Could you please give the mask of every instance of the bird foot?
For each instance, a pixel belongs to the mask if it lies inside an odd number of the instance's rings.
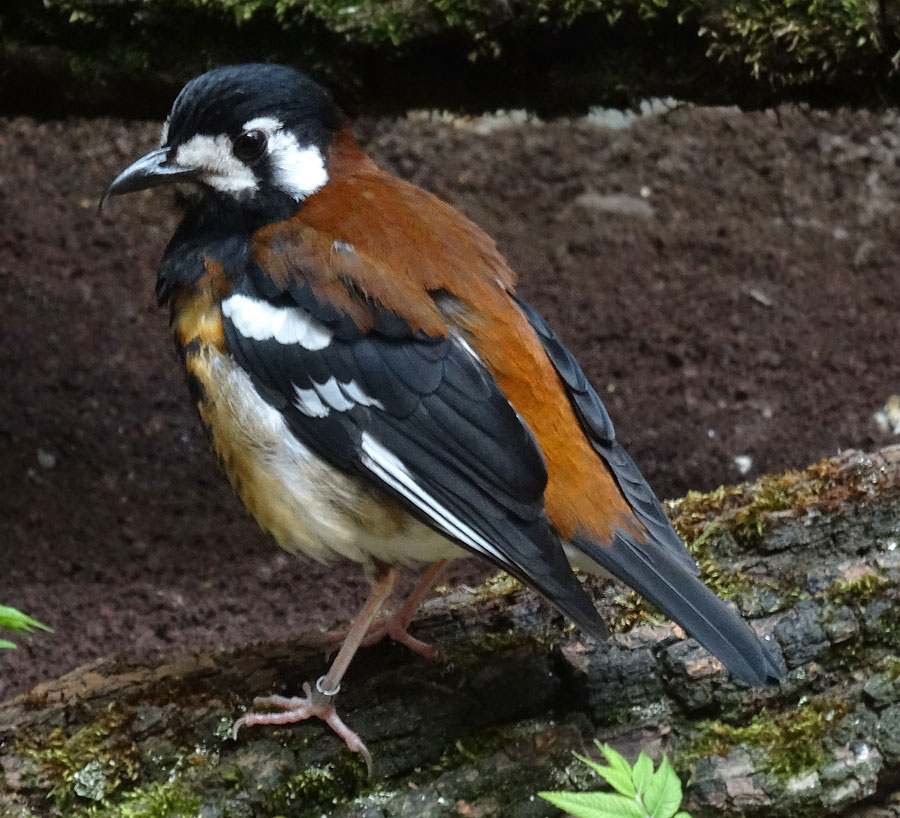
[[[400,644],[404,645],[417,654],[431,660],[437,659],[438,651],[435,646],[418,639],[409,634],[408,629],[412,619],[403,612],[399,612],[377,623],[369,630],[360,644],[365,647],[369,647],[388,637]],[[346,636],[346,632],[337,632],[324,637],[327,644],[336,644],[342,642]]]
[[[315,691],[308,682],[303,684],[304,697],[287,697],[276,695],[254,699],[254,707],[270,707],[280,711],[263,713],[255,712],[248,713],[236,721],[233,728],[233,738],[236,739],[240,728],[260,725],[283,725],[296,723],[312,718],[317,718],[323,721],[343,740],[348,749],[364,757],[370,778],[373,770],[372,757],[358,734],[349,728],[338,715],[332,701],[339,691],[339,687],[331,692],[323,691],[320,687],[321,678],[316,684]]]

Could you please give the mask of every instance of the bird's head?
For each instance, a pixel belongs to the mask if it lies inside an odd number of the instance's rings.
[[[186,180],[200,186],[214,196],[235,202],[244,210],[279,210],[316,192],[329,180],[326,165],[327,151],[341,118],[328,92],[306,76],[284,65],[248,64],[216,68],[190,81],[177,96],[162,131],[160,146],[129,166],[112,181],[103,198]]]

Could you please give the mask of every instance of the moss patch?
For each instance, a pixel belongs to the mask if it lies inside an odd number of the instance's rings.
[[[838,504],[861,497],[865,493],[856,476],[841,472],[833,460],[825,459],[802,471],[792,471],[764,476],[755,482],[722,487],[707,493],[691,491],[685,497],[668,504],[676,529],[699,560],[705,556],[704,545],[718,533],[727,532],[742,541],[757,539],[762,535],[775,513],[788,512],[788,516],[799,516],[813,509],[824,511],[835,508]]]
[[[740,745],[764,749],[767,757],[763,769],[785,779],[808,770],[819,768],[828,756],[822,741],[840,722],[848,711],[848,703],[837,701],[815,700],[790,711],[773,713],[763,710],[744,726],[733,726],[717,721],[702,722],[698,725],[700,732],[677,756],[678,765],[689,766],[704,756],[717,755],[727,756],[731,748]]]
[[[835,582],[822,592],[821,597],[838,605],[850,605],[863,606],[880,596],[884,590],[894,584],[891,579],[882,573],[870,573],[851,580],[839,580]]]
[[[287,780],[265,796],[264,804],[269,813],[277,815],[283,812],[295,811],[299,808],[306,812],[320,814],[322,810],[334,805],[346,803],[358,797],[372,787],[364,761],[359,755],[347,752],[340,755],[332,762],[324,765],[312,765]]]
[[[656,607],[635,591],[631,591],[624,595],[617,597],[608,624],[610,631],[617,633],[626,633],[635,627],[642,624],[657,625],[667,621],[667,617]]]
[[[107,804],[110,796],[137,779],[140,761],[138,748],[127,731],[133,715],[111,705],[93,721],[70,734],[59,728],[38,739],[27,736],[20,737],[17,750],[21,755],[32,760],[37,768],[37,782],[58,807],[86,806],[92,804]]]
[[[121,801],[107,809],[85,813],[85,817],[110,818],[185,818],[196,815],[201,805],[202,798],[191,792],[183,782],[176,780],[156,783],[123,794]]]
[[[451,748],[445,751],[437,762],[431,766],[434,772],[442,772],[471,764],[483,757],[513,746],[516,740],[521,737],[523,731],[520,727],[514,728],[505,725],[486,729],[481,733],[464,737],[456,740]],[[532,726],[534,733],[547,726],[536,722]]]

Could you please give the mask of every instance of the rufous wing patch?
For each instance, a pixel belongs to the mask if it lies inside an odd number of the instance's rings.
[[[286,288],[291,278],[305,280],[317,297],[346,312],[363,329],[370,327],[373,321],[365,302],[369,299],[404,318],[412,328],[433,335],[447,335],[447,328],[429,293],[440,288],[476,302],[490,290],[513,286],[515,277],[491,239],[467,218],[436,197],[377,169],[372,163],[355,160],[346,144],[338,154],[337,166],[344,174],[332,172],[333,155],[329,159],[330,182],[305,202],[295,218],[261,229],[254,238],[253,254],[281,288]]]

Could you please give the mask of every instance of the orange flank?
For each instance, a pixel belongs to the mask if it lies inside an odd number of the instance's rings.
[[[578,532],[597,544],[609,544],[617,527],[643,538],[644,530],[633,514],[605,463],[590,444],[566,394],[557,373],[527,320],[507,296],[501,305],[488,313],[483,307],[479,312],[482,318],[472,335],[471,343],[497,381],[507,398],[532,430],[544,455],[548,473],[545,503],[548,519],[565,542]]]
[[[203,346],[212,346],[222,353],[225,349],[224,327],[222,323],[221,300],[227,296],[229,288],[222,264],[216,261],[207,260],[205,264],[206,274],[194,284],[180,289],[172,300],[172,321],[178,343],[184,348],[193,342],[198,342]]]

